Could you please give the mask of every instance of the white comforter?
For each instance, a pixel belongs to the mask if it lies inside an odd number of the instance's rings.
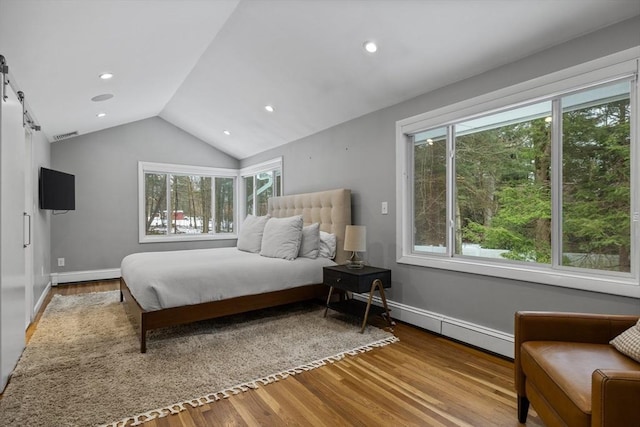
[[[264,257],[257,254],[240,251],[234,247],[224,248],[138,253],[130,255],[124,258],[121,265],[121,273],[135,299],[146,311],[196,304],[285,289],[312,284],[322,283],[322,266],[336,265],[332,260],[325,258],[298,258],[292,261]]]

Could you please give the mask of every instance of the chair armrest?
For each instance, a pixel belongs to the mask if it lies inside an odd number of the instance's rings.
[[[520,365],[520,357],[521,345],[527,341],[556,341],[594,343],[605,344],[637,322],[639,315],[612,315],[581,313],[544,312],[520,311],[515,313],[515,346],[514,350],[515,360],[515,386],[519,395],[526,396],[525,387],[525,377]]]
[[[592,427],[621,426],[640,426],[640,364],[639,369],[635,371],[596,370],[592,375]]]

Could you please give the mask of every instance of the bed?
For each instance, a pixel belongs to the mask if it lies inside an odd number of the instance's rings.
[[[317,298],[326,298],[329,289],[322,283],[322,266],[345,263],[349,255],[343,250],[345,229],[351,220],[351,194],[349,189],[332,190],[271,198],[268,203],[268,215],[275,218],[283,218],[302,215],[304,226],[319,222],[320,230],[336,235],[336,254],[333,260],[320,257],[316,259],[298,258],[292,261],[263,257],[258,254],[242,252],[235,248],[225,248],[132,254],[123,259],[120,283],[120,296],[139,334],[141,352],[146,353],[147,332],[156,329]],[[244,285],[231,284],[231,279],[240,281]]]

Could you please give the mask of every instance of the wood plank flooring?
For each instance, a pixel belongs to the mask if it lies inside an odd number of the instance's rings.
[[[405,324],[399,324],[393,329],[400,342],[305,373],[207,405],[146,423],[145,427],[256,426],[500,426],[520,426],[516,414],[516,397],[513,386],[513,363]],[[60,286],[53,288],[44,305],[48,304],[53,294],[65,295],[118,289],[118,281],[104,281]],[[526,426],[537,427],[544,426],[532,409]],[[27,340],[33,334],[40,317],[40,312],[27,332]],[[380,318],[377,323],[381,328],[385,324]]]

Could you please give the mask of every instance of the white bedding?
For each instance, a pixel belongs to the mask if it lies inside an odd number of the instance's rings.
[[[121,265],[121,273],[131,292],[143,309],[149,311],[221,300],[240,296],[257,294],[312,284],[322,283],[322,267],[336,264],[331,259],[320,257],[315,259],[305,258],[297,258],[291,261],[277,258],[264,257],[257,254],[240,251],[234,247],[209,249],[137,253],[124,258]]]

